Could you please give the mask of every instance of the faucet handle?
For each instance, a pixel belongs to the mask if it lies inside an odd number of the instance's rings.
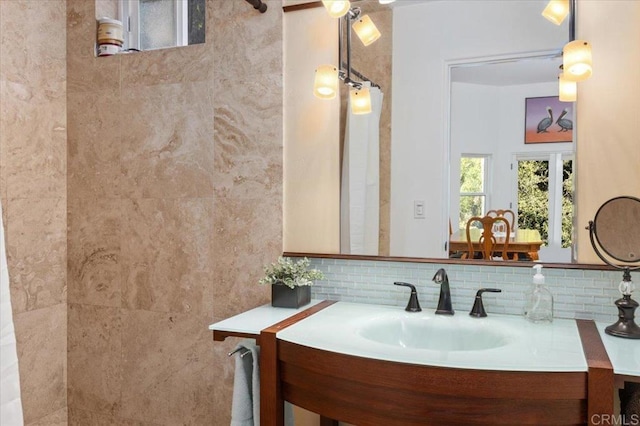
[[[421,310],[417,295],[417,291],[414,285],[409,283],[403,282],[394,282],[394,285],[410,287],[411,293],[409,301],[405,310],[411,312],[420,312]]]
[[[470,313],[469,314],[470,316],[479,317],[486,317],[487,314],[483,305],[482,293],[487,292],[491,292],[498,293],[503,291],[501,289],[489,288],[482,288],[477,291],[475,298],[474,304]]]

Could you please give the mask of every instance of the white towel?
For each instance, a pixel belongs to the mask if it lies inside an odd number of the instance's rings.
[[[20,390],[20,383],[15,334],[10,296],[9,276],[5,249],[4,230],[2,222],[2,209],[0,205],[0,424],[16,426],[23,425],[23,417]]]
[[[235,355],[235,368],[231,418],[231,426],[260,426],[260,379],[259,360],[260,348],[256,345],[254,340],[245,340],[234,349],[240,349]],[[293,406],[285,401],[284,414],[286,426],[294,426]]]

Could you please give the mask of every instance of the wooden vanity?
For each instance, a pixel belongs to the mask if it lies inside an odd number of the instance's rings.
[[[594,415],[614,413],[614,372],[594,321],[577,320],[578,329],[588,367],[587,371],[554,372],[518,371],[496,371],[480,369],[448,368],[388,361],[323,350],[278,339],[275,334],[335,303],[324,301],[259,331],[259,335],[254,335],[261,347],[261,426],[283,425],[285,400],[321,415],[321,425],[338,425],[336,419],[360,426],[371,425],[390,425],[497,424],[566,425],[593,424]],[[213,328],[214,340],[223,340],[228,336],[238,336],[237,332],[222,331]]]

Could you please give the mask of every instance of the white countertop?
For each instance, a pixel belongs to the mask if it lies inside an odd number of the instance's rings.
[[[519,316],[492,314],[484,318],[472,318],[465,312],[459,312],[453,317],[434,314],[433,310],[425,309],[419,313],[409,313],[398,307],[338,302],[277,333],[277,337],[282,340],[314,348],[355,356],[406,363],[445,367],[490,370],[564,372],[587,371],[587,365],[575,320],[557,319],[551,324],[533,324]],[[465,336],[473,336],[473,331],[486,332],[500,330],[508,335],[506,342],[499,347],[484,349],[444,351],[418,347],[404,347],[376,342],[363,336],[361,330],[369,325],[369,330],[383,329],[385,318],[403,319],[408,318],[410,322],[428,321],[430,326],[451,329],[451,336],[444,336],[455,342],[457,329],[466,332]]]
[[[272,307],[269,303],[218,322],[214,323],[209,326],[210,330],[251,334],[259,335],[262,330],[280,322],[321,302],[321,300],[313,300],[308,304],[297,309]]]
[[[596,323],[602,341],[605,347],[614,370],[615,374],[634,376],[640,377],[640,339],[630,339],[612,336],[605,333],[605,328],[611,324],[599,322]]]

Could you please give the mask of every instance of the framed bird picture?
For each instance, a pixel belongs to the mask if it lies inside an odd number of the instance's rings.
[[[525,98],[525,144],[550,143],[564,143],[573,141],[574,104],[571,102],[561,102],[557,96],[551,96],[547,97]]]

